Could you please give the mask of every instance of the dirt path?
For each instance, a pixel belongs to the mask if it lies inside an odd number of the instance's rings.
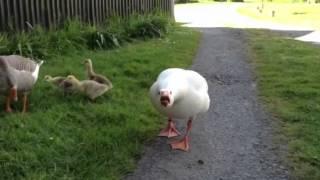
[[[207,78],[209,84],[210,96],[212,100],[211,107],[208,113],[198,116],[194,123],[191,135],[191,151],[186,153],[179,151],[172,151],[167,144],[168,140],[165,138],[158,138],[154,144],[146,148],[145,153],[140,161],[136,170],[133,174],[126,178],[130,180],[143,180],[162,179],[166,180],[179,179],[211,180],[220,179],[257,179],[261,180],[268,179],[288,179],[288,173],[285,167],[279,162],[278,153],[282,151],[280,147],[273,145],[272,136],[271,120],[265,113],[257,100],[256,83],[250,66],[248,62],[246,42],[246,37],[243,31],[238,29],[218,28],[200,29],[203,33],[203,38],[196,58],[191,68],[199,72]],[[185,127],[185,121],[181,121],[178,126],[181,129]]]

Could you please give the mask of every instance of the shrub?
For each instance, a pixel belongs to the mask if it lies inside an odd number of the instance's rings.
[[[73,52],[74,50],[87,48],[88,49],[107,49],[119,47],[121,45],[134,39],[140,39],[157,38],[161,37],[168,32],[168,29],[170,25],[170,19],[168,16],[157,13],[146,15],[140,15],[136,14],[129,17],[131,18],[123,19],[118,17],[114,17],[110,19],[105,23],[99,26],[89,25],[76,20],[72,20],[65,22],[63,26],[55,30],[46,30],[40,27],[30,27],[30,31],[17,33],[4,33],[0,34],[0,54],[16,54],[25,55],[31,57],[44,58],[60,54],[65,54]]]
[[[163,34],[167,33],[168,29],[167,28],[169,24],[169,22],[167,18],[163,16],[160,15],[156,16],[148,16],[137,15],[130,17],[131,18],[127,21],[126,28],[127,33],[130,38],[151,38],[162,37]]]

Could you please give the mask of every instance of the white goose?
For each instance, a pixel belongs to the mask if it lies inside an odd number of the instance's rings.
[[[6,111],[11,112],[12,110],[10,106],[11,100],[13,99],[17,102],[17,92],[23,94],[23,108],[22,112],[27,112],[27,95],[32,89],[38,78],[39,71],[41,64],[42,66],[43,61],[38,63],[31,59],[16,55],[11,55],[9,56],[0,56],[0,92],[5,93],[8,91],[10,91],[6,99]]]
[[[189,145],[188,135],[191,129],[192,121],[197,114],[205,112],[209,109],[210,101],[208,93],[208,86],[206,80],[198,73],[194,71],[190,70],[186,70],[178,68],[170,68],[161,72],[158,77],[156,81],[150,88],[150,98],[153,105],[157,110],[168,117],[168,123],[167,127],[160,132],[159,136],[173,137],[180,135],[173,122],[172,118],[188,118],[187,130],[185,135],[183,139],[177,142],[170,143],[173,149],[178,149],[188,151]]]

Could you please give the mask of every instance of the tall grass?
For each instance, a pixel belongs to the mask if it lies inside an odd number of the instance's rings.
[[[157,37],[161,37],[168,32],[168,27],[172,24],[171,19],[167,16],[156,13],[145,15],[135,14],[126,19],[114,17],[101,25],[97,26],[86,24],[76,20],[66,21],[62,27],[56,30],[46,30],[38,26],[34,27],[30,27],[30,31],[17,33],[4,33],[0,34],[0,54],[17,54],[40,58],[45,58],[59,54],[66,54],[75,50],[86,49],[112,49],[120,46],[135,39],[145,39]]]

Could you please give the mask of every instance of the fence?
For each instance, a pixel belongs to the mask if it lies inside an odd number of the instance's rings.
[[[147,13],[157,9],[170,14],[173,16],[174,0],[0,0],[0,31],[9,30],[19,30],[28,29],[28,26],[41,25],[50,28],[55,28],[65,20],[71,18],[76,18],[82,21],[94,24],[98,24],[104,21],[109,17],[115,15],[125,17],[133,13]]]

